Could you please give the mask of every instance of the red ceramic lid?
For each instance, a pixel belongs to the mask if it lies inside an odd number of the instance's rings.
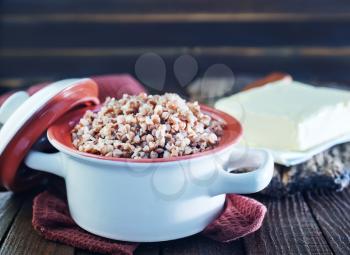
[[[96,83],[90,79],[69,79],[53,83],[42,89],[26,100],[17,108],[5,122],[0,131],[0,183],[7,189],[14,191],[18,191],[26,189],[36,184],[43,179],[41,173],[37,171],[30,171],[21,163],[31,148],[53,122],[73,108],[79,105],[90,105],[99,103],[98,97],[98,88]]]

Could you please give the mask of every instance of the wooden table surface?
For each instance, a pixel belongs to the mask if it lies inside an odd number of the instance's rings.
[[[246,237],[227,244],[219,243],[197,235],[179,240],[157,243],[151,243],[143,244],[136,250],[135,254],[160,254],[164,255],[177,254],[209,254],[213,255],[238,254],[350,254],[350,188],[342,192],[326,191],[318,191],[302,194],[297,194],[280,200],[263,197],[256,197],[268,207],[268,213],[261,229]],[[92,254],[85,251],[78,250],[68,246],[45,240],[33,230],[31,223],[31,218],[33,194],[15,195],[10,192],[0,192],[0,255],[7,255],[44,254],[48,255],[55,254],[69,255],[78,254]]]

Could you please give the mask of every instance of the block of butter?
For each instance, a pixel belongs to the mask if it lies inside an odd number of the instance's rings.
[[[331,88],[316,87],[293,81],[279,81],[267,85],[242,92],[219,100],[215,105],[216,108],[234,116],[240,120],[242,124],[244,133],[244,142],[249,146],[275,150],[292,151],[304,151],[336,138],[345,134],[350,134],[350,92]]]

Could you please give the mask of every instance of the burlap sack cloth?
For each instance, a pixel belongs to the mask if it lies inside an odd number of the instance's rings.
[[[112,240],[91,234],[77,226],[70,216],[65,195],[50,191],[46,191],[37,195],[34,200],[33,207],[33,216],[32,223],[35,230],[46,239],[62,243],[93,252],[109,254],[132,254],[139,244]],[[260,203],[253,199],[238,195],[228,194],[226,200],[225,205],[219,217],[203,230],[202,235],[220,242],[228,242],[237,239],[255,231],[260,228],[266,213],[266,207]],[[144,91],[143,87],[135,80],[128,75],[106,75],[100,76],[92,77],[99,86],[100,93],[99,98],[103,102],[106,96],[121,97],[123,93],[132,94],[137,94]],[[28,89],[29,94],[33,94],[48,83],[33,86]],[[10,92],[0,98],[0,104],[11,94]]]

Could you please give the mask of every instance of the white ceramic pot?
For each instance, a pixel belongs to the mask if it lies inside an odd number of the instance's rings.
[[[77,151],[71,144],[70,131],[85,110],[75,111],[60,119],[48,129],[48,138],[50,142],[60,152],[52,154],[31,151],[24,162],[31,168],[48,172],[61,176],[65,179],[70,213],[77,224],[84,229],[100,236],[120,240],[142,242],[148,242],[170,240],[192,235],[201,231],[220,214],[225,202],[225,193],[239,193],[244,194],[257,192],[269,185],[273,172],[273,159],[267,151],[261,150],[244,150],[236,148],[236,143],[241,134],[241,128],[238,122],[230,116],[205,106],[202,110],[216,118],[220,118],[229,123],[228,127],[219,146],[215,149],[194,155],[167,159],[142,160],[107,158]],[[236,174],[227,172],[231,169],[243,166],[254,168],[251,172]]]

